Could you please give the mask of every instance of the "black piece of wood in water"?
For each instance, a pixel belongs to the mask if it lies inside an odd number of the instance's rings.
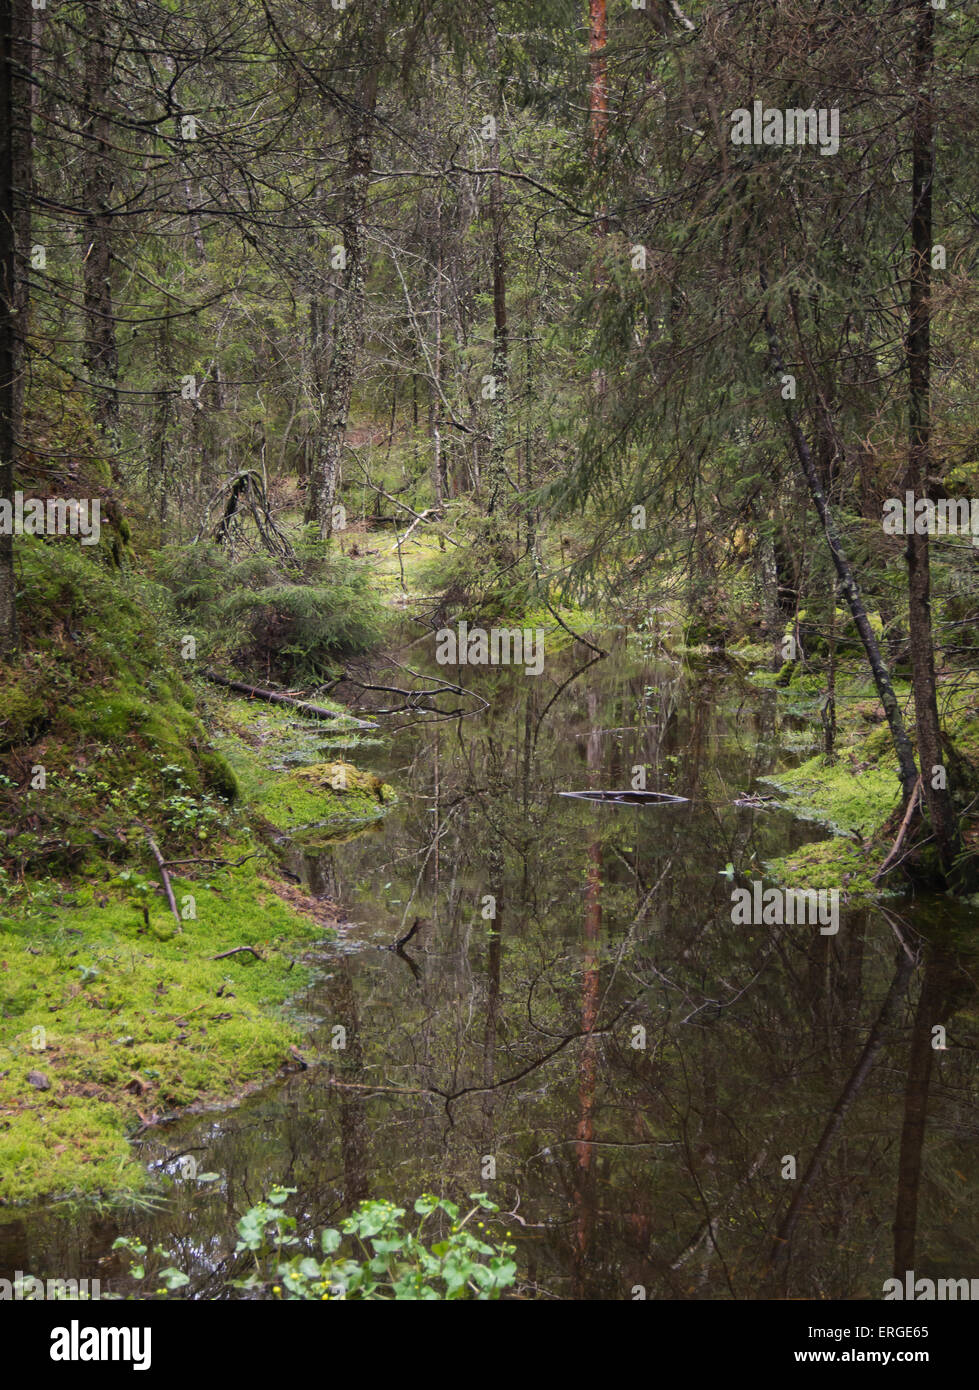
[[[557,794],[566,797],[624,804],[669,803],[687,803],[688,798],[655,791],[625,789],[621,790],[600,790],[562,791]]]

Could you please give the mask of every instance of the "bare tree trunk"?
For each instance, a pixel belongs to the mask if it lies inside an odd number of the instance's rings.
[[[930,353],[930,299],[935,118],[931,90],[934,55],[934,11],[929,0],[917,0],[917,21],[914,69],[915,91],[912,138],[912,236],[907,353],[909,377],[909,449],[905,488],[921,498],[931,490]],[[912,531],[907,540],[909,638],[918,743],[924,798],[944,875],[950,876],[961,847],[956,816],[946,775],[937,779],[943,785],[933,786],[934,770],[943,764],[942,739],[937,706],[934,649],[930,603],[929,536]]]
[[[440,517],[443,513],[445,496],[448,490],[445,472],[446,464],[442,444],[441,422],[442,416],[442,389],[443,267],[442,218],[442,190],[440,185],[438,193],[436,228],[437,252],[434,301],[434,336],[433,367],[434,380],[432,385],[431,402],[432,473],[436,512]],[[444,548],[444,539],[440,538],[440,548]]]
[[[589,107],[592,142],[591,156],[593,171],[597,173],[605,154],[608,122],[607,61],[605,54],[608,38],[607,0],[589,0],[589,54],[590,72]],[[608,229],[605,204],[602,204],[596,228],[596,250],[599,259]],[[592,373],[592,381],[596,397],[601,401],[607,394],[607,377],[603,368],[597,366]],[[601,283],[605,276],[599,264],[596,268],[596,283]]]
[[[800,468],[822,525],[833,564],[867,657],[890,730],[898,762],[904,800],[909,798],[917,781],[918,773],[913,750],[889,675],[882,658],[855,575],[845,553],[804,432],[790,405],[785,402],[785,418]],[[763,319],[773,365],[780,375],[785,373],[779,340],[767,308]],[[761,279],[763,289],[767,289],[767,280],[763,272]]]
[[[83,160],[84,194],[83,286],[85,319],[84,364],[94,394],[93,412],[96,423],[102,431],[112,430],[118,419],[118,357],[111,285],[111,220],[109,209],[112,192],[112,168],[110,148],[110,126],[106,105],[111,76],[104,13],[96,6],[91,10],[88,21],[90,28],[86,45],[83,108],[86,116]]]
[[[17,228],[23,225],[22,209],[29,198],[30,154],[29,102],[21,100],[31,69],[31,11],[28,0],[0,0],[0,497],[13,506],[15,450],[19,440],[21,419],[23,348],[26,325],[26,296],[18,286],[17,254],[28,249],[17,247]],[[14,654],[18,646],[18,632],[12,534],[0,533],[0,657]]]
[[[333,512],[341,475],[341,456],[348,423],[354,376],[363,333],[365,308],[366,248],[365,226],[373,160],[374,122],[382,63],[383,36],[388,6],[381,3],[374,14],[367,42],[366,65],[358,90],[346,166],[346,183],[341,227],[344,257],[332,328],[332,350],[322,398],[318,447],[306,519],[318,523],[321,535],[328,540],[333,530]]]
[[[156,493],[157,514],[162,540],[162,533],[167,521],[169,476],[168,461],[168,432],[171,413],[171,394],[173,378],[173,365],[170,340],[170,318],[164,314],[157,325],[156,357],[160,386],[156,394],[156,399],[150,456],[152,468],[155,474],[151,485]]]
[[[504,239],[504,213],[502,177],[500,173],[500,147],[497,125],[491,145],[491,164],[495,172],[490,175],[490,211],[492,230],[493,309],[494,319],[492,365],[492,421],[487,492],[487,515],[492,514],[496,505],[501,504],[506,492],[506,439],[508,415],[508,333]],[[491,70],[497,70],[497,32],[495,11],[491,14],[489,53]]]
[[[593,147],[593,160],[597,164],[603,155],[608,124],[607,63],[604,51],[608,40],[607,0],[589,0],[589,46],[591,77],[590,96],[590,112]]]

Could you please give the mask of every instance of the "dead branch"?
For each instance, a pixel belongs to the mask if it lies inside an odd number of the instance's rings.
[[[173,891],[166,863],[154,839],[145,826],[140,825],[146,835],[147,842],[157,864],[169,906],[177,924],[177,929],[182,931],[182,922]]]
[[[222,686],[256,699],[275,704],[280,704],[318,718],[333,720],[344,718],[348,719],[357,727],[363,729],[374,729],[376,725],[345,713],[341,714],[296,698],[252,686],[240,681],[235,681],[223,676],[208,667],[202,673],[205,679]]]
[[[422,920],[421,918],[416,918],[408,932],[394,943],[388,948],[397,952],[401,952],[405,946],[412,938],[418,930]]]
[[[208,856],[168,860],[164,861],[168,867],[187,864],[200,863],[207,863],[231,867],[238,867],[251,858],[257,855],[260,851],[253,851],[234,861]]]
[[[896,840],[889,853],[873,878],[874,885],[892,865],[897,855],[907,830],[921,791],[922,784],[920,775],[914,785]]]

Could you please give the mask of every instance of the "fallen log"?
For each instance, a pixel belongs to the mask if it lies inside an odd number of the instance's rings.
[[[223,676],[208,667],[202,673],[205,679],[234,691],[269,703],[280,704],[311,716],[328,720],[348,719],[358,728],[371,730],[376,729],[376,725],[350,715],[344,714],[289,696],[255,687],[243,682],[233,680]]]
[[[220,866],[238,867],[251,858],[256,856],[260,851],[255,851],[246,854],[233,861],[221,858],[210,856],[175,859],[165,861],[167,868],[186,864],[208,863]]]
[[[251,946],[238,946],[228,951],[212,956],[211,960],[219,960],[227,958],[238,953],[249,952],[258,960],[264,959],[257,949]]]

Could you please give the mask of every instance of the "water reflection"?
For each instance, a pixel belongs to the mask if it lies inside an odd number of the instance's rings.
[[[143,1136],[142,1155],[178,1176],[182,1154],[221,1177],[217,1185],[177,1179],[161,1212],[118,1212],[110,1219],[40,1210],[0,1225],[0,1264],[42,1275],[82,1275],[126,1287],[109,1245],[119,1229],[162,1244],[193,1277],[190,1295],[219,1296],[233,1267],[234,1218],[276,1181],[298,1188],[307,1229],[329,1224],[367,1194],[407,1202],[421,1191],[493,1193],[519,1243],[525,1293],[590,1298],[877,1297],[892,1268],[955,1278],[979,1276],[970,1189],[976,1180],[974,911],[942,899],[843,913],[837,937],[804,927],[732,927],[728,862],[744,880],[819,832],[777,810],[733,804],[799,745],[799,722],[780,717],[773,693],[753,690],[733,670],[657,665],[620,653],[576,676],[572,656],[555,680],[501,670],[465,674],[491,705],[478,717],[405,728],[371,758],[402,793],[402,805],[374,831],[318,852],[285,847],[286,865],[313,889],[346,904],[355,925],[299,1006],[318,1020],[304,1054],[319,1062],[224,1113],[183,1121]],[[568,789],[626,787],[641,765],[649,787],[689,798],[682,805],[608,805],[557,796]],[[945,1050],[935,1049],[936,1025],[947,1030]]]

